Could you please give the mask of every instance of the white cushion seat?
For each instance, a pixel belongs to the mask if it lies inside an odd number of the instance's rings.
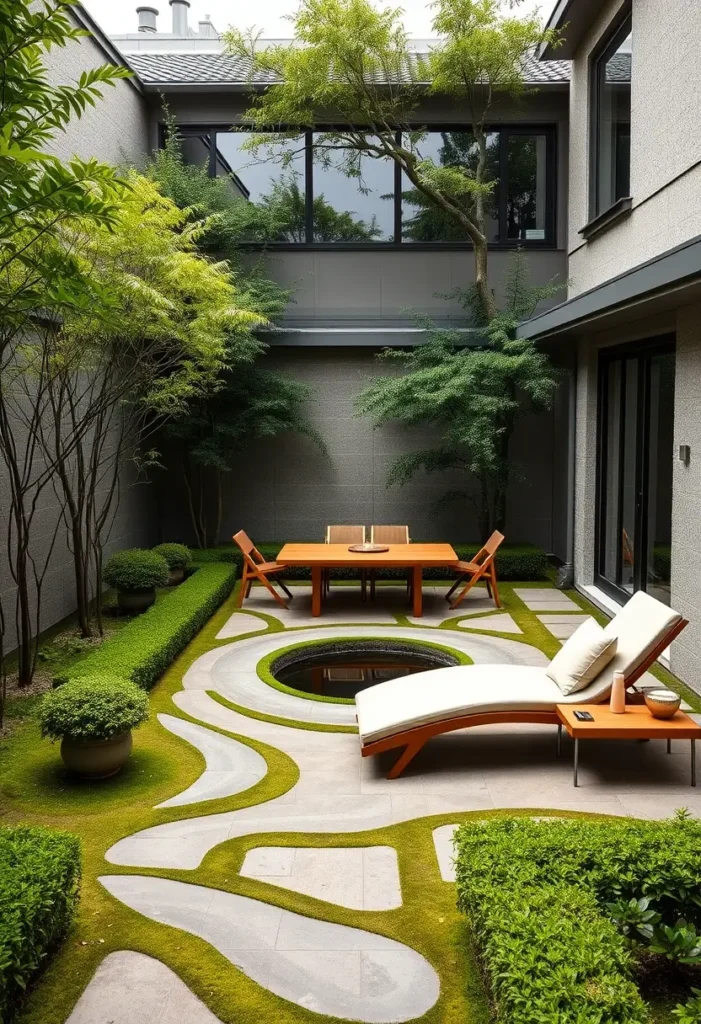
[[[543,668],[508,665],[472,665],[437,669],[387,681],[359,692],[356,697],[357,717],[362,746],[426,725],[443,722],[448,725],[453,719],[497,712],[539,711],[554,712],[558,703],[598,703],[608,698],[614,671],[623,671],[629,677],[658,646],[682,616],[643,592],[637,592],[605,628],[604,632],[617,638],[617,650],[614,657],[584,689],[565,696]]]

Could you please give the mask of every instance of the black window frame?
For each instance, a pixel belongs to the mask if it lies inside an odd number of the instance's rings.
[[[590,54],[588,65],[589,97],[589,205],[589,216],[590,222],[602,216],[622,202],[630,198],[630,195],[617,197],[605,207],[600,206],[600,150],[601,134],[600,130],[601,70],[617,51],[621,44],[632,31],[632,0],[627,0],[613,21],[599,43]],[[632,60],[631,62],[631,81],[632,79]]]
[[[305,176],[306,242],[242,242],[242,247],[251,249],[302,250],[400,251],[473,250],[473,243],[454,241],[414,242],[402,239],[402,186],[402,172],[398,164],[394,165],[394,239],[388,241],[318,242],[313,239],[313,157],[312,135],[331,127],[321,125],[305,132]],[[552,250],[557,248],[557,210],[558,192],[557,169],[558,129],[557,123],[496,123],[485,126],[485,132],[499,132],[499,167],[507,166],[507,138],[512,135],[544,135],[546,139],[546,221],[544,238],[532,240],[506,239],[488,243],[489,249],[510,250],[519,248]],[[216,134],[228,131],[234,126],[230,123],[198,123],[194,124],[178,124],[175,129],[184,136],[210,136],[208,174],[215,178],[217,163]],[[442,123],[416,126],[431,132],[470,132],[470,125]],[[505,232],[507,187],[500,189],[499,214],[500,235]],[[166,124],[159,124],[159,146],[163,149],[168,128]]]
[[[676,355],[676,334],[671,333],[599,349],[597,380],[597,415],[594,582],[602,591],[624,605],[633,595],[609,579],[603,571],[606,548],[606,521],[607,491],[605,455],[608,449],[608,399],[607,376],[610,365],[617,360],[638,359],[635,403],[637,420],[635,463],[635,526],[633,542],[633,593],[647,588],[645,553],[647,549],[648,531],[648,511],[650,432],[649,414],[651,358],[657,354],[672,353]],[[617,564],[616,575],[620,576],[621,545],[616,552]],[[619,489],[619,516],[621,507],[620,492],[623,482],[620,474],[616,485]],[[619,425],[622,434],[625,427],[625,414]],[[625,382],[622,389],[625,397]]]

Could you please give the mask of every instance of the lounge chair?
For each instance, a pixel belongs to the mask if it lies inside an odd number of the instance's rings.
[[[361,691],[355,696],[362,756],[372,756],[394,748],[406,748],[387,775],[389,779],[397,778],[430,738],[444,733],[484,724],[528,722],[558,725],[555,705],[563,703],[599,703],[608,699],[614,671],[623,671],[628,689],[636,682],[688,623],[680,614],[643,592],[637,592],[606,626],[604,632],[617,638],[616,655],[589,685],[566,696],[542,668],[508,665],[472,665],[437,669],[391,680]]]

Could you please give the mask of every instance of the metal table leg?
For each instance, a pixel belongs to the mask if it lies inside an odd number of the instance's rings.
[[[695,739],[690,739],[691,747],[691,786],[694,787],[696,786],[696,760]]]
[[[558,758],[561,756],[562,738],[562,723],[558,723],[557,741],[556,750],[556,755]]]
[[[574,738],[574,759],[573,782],[574,787],[578,787],[578,772],[579,750],[579,742],[578,738]]]
[[[667,738],[667,754],[671,754],[671,738]]]

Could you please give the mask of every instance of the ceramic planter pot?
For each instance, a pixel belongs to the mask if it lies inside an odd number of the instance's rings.
[[[69,770],[85,778],[94,779],[103,779],[114,775],[120,770],[129,757],[132,747],[132,735],[130,730],[108,739],[92,740],[82,740],[64,737],[61,744],[61,757]]]
[[[168,586],[173,586],[179,584],[184,578],[184,574],[185,572],[184,567],[181,566],[169,569]]]
[[[155,600],[155,588],[149,588],[131,591],[120,591],[118,594],[118,603],[119,607],[131,613],[138,613],[144,611],[154,604]]]

